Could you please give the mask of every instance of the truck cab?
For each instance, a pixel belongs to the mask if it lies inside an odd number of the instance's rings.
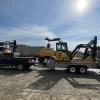
[[[28,69],[30,66],[35,64],[34,59],[33,57],[20,57],[20,54],[18,53],[4,53],[0,54],[0,66],[13,66],[17,67],[18,70]]]

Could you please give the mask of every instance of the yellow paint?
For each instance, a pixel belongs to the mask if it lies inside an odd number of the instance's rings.
[[[89,63],[98,62],[95,60],[94,62],[93,57],[89,56],[84,60]]]
[[[56,60],[69,60],[69,58],[66,53],[65,53],[61,51],[56,51]]]
[[[54,55],[54,49],[52,48],[41,48],[40,52],[40,56],[45,57],[55,56]]]

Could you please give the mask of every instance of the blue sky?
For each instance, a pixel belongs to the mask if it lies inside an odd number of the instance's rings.
[[[80,12],[77,8],[77,4],[79,3],[79,0],[0,0],[0,40],[3,41],[8,40],[12,40],[16,39],[17,41],[17,43],[24,44],[32,45],[36,46],[45,46],[47,42],[43,39],[46,37],[55,38],[53,37],[58,37],[62,38],[62,40],[66,41],[68,44],[69,49],[74,49],[75,46],[81,43],[88,43],[95,35],[98,36],[98,45],[100,45],[99,43],[100,39],[100,0],[84,0],[87,1],[87,5],[84,10]],[[55,47],[55,42],[52,43],[52,47]]]

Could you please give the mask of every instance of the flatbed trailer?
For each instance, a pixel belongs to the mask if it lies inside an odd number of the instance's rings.
[[[73,61],[69,62],[63,61],[52,61],[50,62],[46,62],[43,64],[44,65],[39,67],[47,68],[53,70],[57,69],[58,68],[63,69],[67,69],[68,72],[73,73],[78,73],[83,74],[87,73],[87,69],[100,69],[100,62],[96,63],[89,63],[81,61]],[[100,60],[99,59],[99,61],[100,61]]]
[[[59,68],[64,68],[68,69],[69,72],[74,73],[78,72],[82,74],[87,73],[87,69],[100,69],[100,47],[98,47],[98,52],[97,56],[98,60],[97,62],[93,62],[89,63],[84,61],[85,60],[79,60],[75,59],[77,60],[74,59],[69,61],[63,61],[51,60],[51,61],[47,59],[45,59],[45,62],[43,67],[52,69]]]
[[[77,61],[73,61],[69,62],[62,61],[58,62],[60,61],[53,61],[51,62],[47,62],[45,68],[55,69],[56,68],[64,68],[68,69],[69,72],[73,73],[77,73],[78,72],[82,74],[87,73],[87,69],[91,69],[89,68],[94,69],[95,69],[99,68],[99,64],[97,63],[87,63],[82,61],[78,61],[77,63]]]
[[[52,62],[46,63],[47,66],[45,67],[52,68],[57,68],[55,67],[60,68],[68,68],[70,66],[78,66],[76,67],[83,66],[87,66],[87,68],[97,68],[98,67],[98,63],[92,63],[80,62],[81,61],[77,62],[64,62],[60,61],[62,62],[56,61]]]

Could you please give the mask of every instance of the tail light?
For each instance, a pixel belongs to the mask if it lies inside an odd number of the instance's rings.
[[[29,63],[33,61],[31,60],[30,58],[28,61]]]

